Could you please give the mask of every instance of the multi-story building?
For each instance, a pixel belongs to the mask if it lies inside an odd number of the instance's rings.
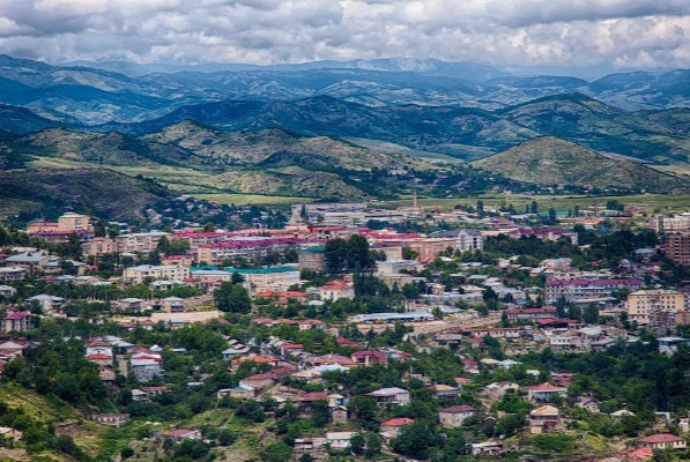
[[[67,213],[58,218],[57,223],[53,222],[38,222],[30,223],[27,227],[27,233],[33,236],[40,238],[49,242],[66,242],[72,234],[76,233],[82,240],[87,240],[94,237],[94,229],[89,216],[82,215],[74,213]]]
[[[82,244],[82,250],[85,255],[101,256],[109,254],[117,253],[117,245],[115,240],[110,238],[102,237],[98,237],[93,239]]]
[[[628,290],[632,291],[637,290],[644,286],[643,279],[629,278],[623,279],[576,279],[564,280],[554,279],[547,281],[546,285],[545,296],[547,303],[555,303],[559,298],[563,297],[570,302],[580,302],[588,300],[610,296],[612,292],[623,290]]]
[[[298,257],[299,267],[305,269],[318,272],[324,272],[327,268],[327,263],[325,251],[325,246],[313,246],[311,247],[305,247],[299,250]]]
[[[194,252],[196,262],[201,262],[207,265],[222,265],[225,260],[231,260],[237,258],[242,258],[253,259],[265,256],[270,253],[282,253],[290,249],[297,249],[300,245],[309,241],[297,238],[277,238],[255,237],[244,237],[211,244],[201,245]]]
[[[679,264],[686,265],[690,265],[690,231],[685,231],[681,232],[673,232],[665,235],[663,249],[665,255],[670,259]]]
[[[480,231],[471,229],[464,229],[459,232],[457,238],[457,249],[463,252],[468,251],[483,250],[483,237]]]
[[[236,272],[242,276],[252,292],[260,292],[266,290],[285,290],[294,285],[301,283],[300,274],[299,270],[295,267],[281,266],[279,267],[271,267],[256,269],[225,268],[225,271],[231,274]]]
[[[639,290],[628,295],[627,304],[628,320],[635,321],[640,325],[648,326],[657,324],[672,316],[675,324],[676,313],[686,312],[686,299],[685,294],[677,291],[669,290]]]
[[[143,233],[129,233],[120,235],[115,238],[117,246],[117,251],[121,253],[148,253],[154,251],[162,237],[170,237],[169,233],[154,231]]]
[[[673,216],[660,216],[656,215],[649,219],[646,227],[659,233],[690,231],[690,214],[685,213],[685,214]]]
[[[183,266],[163,265],[159,266],[145,265],[141,265],[134,267],[125,269],[123,278],[123,282],[130,284],[143,284],[148,278],[153,279],[178,280],[182,281],[190,277],[190,268]]]

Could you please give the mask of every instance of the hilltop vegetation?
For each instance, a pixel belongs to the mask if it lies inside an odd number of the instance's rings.
[[[529,183],[545,185],[572,185],[625,192],[677,193],[687,193],[690,189],[690,185],[687,181],[626,159],[611,158],[573,143],[554,137],[544,137],[525,142],[502,153],[477,161],[473,165],[505,176],[512,179]]]
[[[169,191],[155,182],[141,178],[135,178],[108,170],[92,169],[43,169],[39,170],[4,172],[0,176],[0,217],[6,218],[22,214],[55,216],[66,209],[71,208],[95,214],[104,218],[137,221],[141,219],[145,207],[159,199],[170,197]]]

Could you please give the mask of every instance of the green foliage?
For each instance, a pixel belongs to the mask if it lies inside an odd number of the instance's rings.
[[[556,452],[561,453],[568,451],[573,447],[573,440],[571,436],[561,433],[554,433],[552,434],[543,434],[537,435],[533,438],[532,443],[535,447],[543,451],[550,453]]]
[[[223,282],[219,288],[214,291],[214,296],[218,309],[225,312],[238,313],[247,313],[251,311],[251,299],[246,289],[238,284],[234,284],[231,282]]]

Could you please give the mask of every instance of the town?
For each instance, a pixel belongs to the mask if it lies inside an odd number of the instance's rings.
[[[242,220],[242,209],[226,211],[184,195],[178,201],[223,215],[227,227],[178,221],[157,230],[68,212],[53,221],[30,221],[23,230],[10,226],[0,229],[0,367],[2,382],[19,394],[70,403],[81,415],[55,428],[39,416],[1,403],[2,456],[38,455],[59,445],[77,460],[91,460],[79,443],[95,434],[111,443],[98,448],[97,460],[153,460],[159,454],[177,460],[345,461],[350,460],[557,460],[610,461],[685,460],[690,429],[690,384],[687,377],[690,349],[690,214],[664,215],[593,200],[589,208],[539,211],[536,203],[519,213],[511,206],[459,205],[449,210],[417,205],[387,209],[373,202],[298,203],[283,212],[253,207],[250,220]],[[269,216],[278,226],[265,225]]]

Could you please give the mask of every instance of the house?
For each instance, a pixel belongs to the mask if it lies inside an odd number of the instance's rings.
[[[0,285],[0,297],[10,298],[16,295],[17,291],[14,287],[6,285]]]
[[[394,418],[381,423],[380,428],[380,433],[387,439],[389,439],[397,437],[400,431],[403,426],[410,425],[414,423],[413,419],[408,418]]]
[[[511,322],[524,320],[531,321],[535,321],[544,319],[555,318],[556,316],[556,308],[552,307],[543,307],[539,308],[520,308],[510,309],[506,311],[508,319]]]
[[[160,362],[155,359],[134,359],[130,359],[130,369],[139,382],[148,382],[156,378],[160,378],[164,375],[164,370]]]
[[[268,388],[276,384],[276,377],[273,373],[267,372],[269,373],[263,373],[255,374],[244,379],[240,381],[239,385],[242,387],[261,390],[262,389]]]
[[[218,390],[217,395],[218,399],[221,400],[227,397],[242,399],[252,399],[256,394],[256,389],[253,388],[246,385],[241,385],[234,388],[226,389],[222,389]]]
[[[647,447],[653,449],[670,449],[683,450],[687,449],[687,444],[684,438],[668,433],[662,433],[636,439],[636,442],[639,447]]]
[[[341,405],[331,408],[330,412],[331,420],[334,424],[343,424],[347,423],[348,419],[348,411],[347,407]]]
[[[477,411],[474,407],[467,405],[457,405],[442,409],[439,413],[439,420],[442,426],[449,428],[455,428],[463,425],[466,420],[476,415]]]
[[[43,311],[43,313],[47,314],[55,312],[59,310],[61,306],[65,303],[65,299],[60,297],[45,294],[41,294],[28,298],[24,303],[25,307],[30,308],[36,305],[40,307]]]
[[[535,434],[547,433],[555,431],[559,424],[560,418],[559,410],[553,406],[545,405],[531,411],[529,417],[530,433]]]
[[[507,393],[517,393],[520,387],[517,383],[503,381],[501,382],[495,382],[488,385],[484,388],[483,392],[485,396],[492,400],[498,401],[503,399]]]
[[[280,347],[281,352],[283,356],[286,356],[292,354],[297,354],[302,352],[304,348],[303,344],[297,343],[283,343]]]
[[[147,402],[149,401],[149,397],[148,393],[140,389],[133,389],[132,392],[132,400],[135,402]]]
[[[367,366],[375,364],[386,364],[388,360],[388,356],[384,353],[380,351],[376,350],[363,350],[355,352],[351,355],[352,359],[358,364]]]
[[[536,386],[528,387],[528,400],[532,402],[551,402],[556,397],[567,397],[567,388],[553,385],[547,382]]]
[[[344,450],[350,448],[350,441],[353,436],[356,435],[356,432],[328,432],[326,435],[327,444],[333,449],[340,450]]]
[[[374,398],[379,406],[384,406],[388,404],[403,405],[408,405],[410,402],[410,395],[408,391],[397,387],[390,388],[383,388],[367,394],[366,395]]]
[[[94,419],[97,423],[103,425],[119,427],[127,423],[129,420],[130,415],[126,413],[106,413],[102,414],[97,414]]]
[[[307,393],[298,397],[297,402],[298,409],[303,413],[310,414],[313,410],[313,406],[316,401],[327,401],[328,397],[328,393],[324,391],[319,392],[315,392]]]
[[[202,439],[202,435],[200,430],[182,429],[176,429],[161,433],[164,438],[169,438],[179,443],[188,440],[198,440]]]
[[[575,406],[581,409],[584,409],[592,413],[599,413],[600,411],[599,403],[592,398],[583,396],[577,398]]]
[[[503,442],[496,440],[488,440],[483,442],[471,444],[471,454],[474,456],[489,456],[498,455],[503,449]]]
[[[177,297],[167,297],[161,301],[161,307],[162,311],[169,313],[181,313],[185,312],[185,306],[186,304],[184,299]]]
[[[326,283],[319,290],[319,295],[322,300],[332,300],[334,301],[340,299],[354,299],[355,294],[353,285],[341,280],[334,280]]]
[[[11,332],[24,333],[29,331],[32,327],[30,320],[31,316],[30,312],[20,311],[18,309],[14,309],[9,308],[6,316],[0,320],[0,332],[7,334]]]
[[[45,264],[49,262],[51,257],[47,253],[39,251],[39,252],[33,251],[35,252],[26,252],[11,256],[5,259],[3,263],[4,267],[20,268],[32,274],[42,271]]]
[[[167,386],[150,386],[148,387],[142,387],[142,390],[148,394],[148,396],[158,396],[168,392],[168,390]]]
[[[28,272],[26,269],[16,266],[9,267],[0,268],[0,282],[15,282],[23,280],[28,276]]]
[[[126,311],[135,312],[140,312],[146,309],[150,308],[147,303],[143,299],[135,298],[123,298],[125,299],[120,299],[117,303],[119,309]]]
[[[435,393],[438,398],[452,398],[457,397],[459,393],[459,389],[443,384],[438,384],[428,387]]]

